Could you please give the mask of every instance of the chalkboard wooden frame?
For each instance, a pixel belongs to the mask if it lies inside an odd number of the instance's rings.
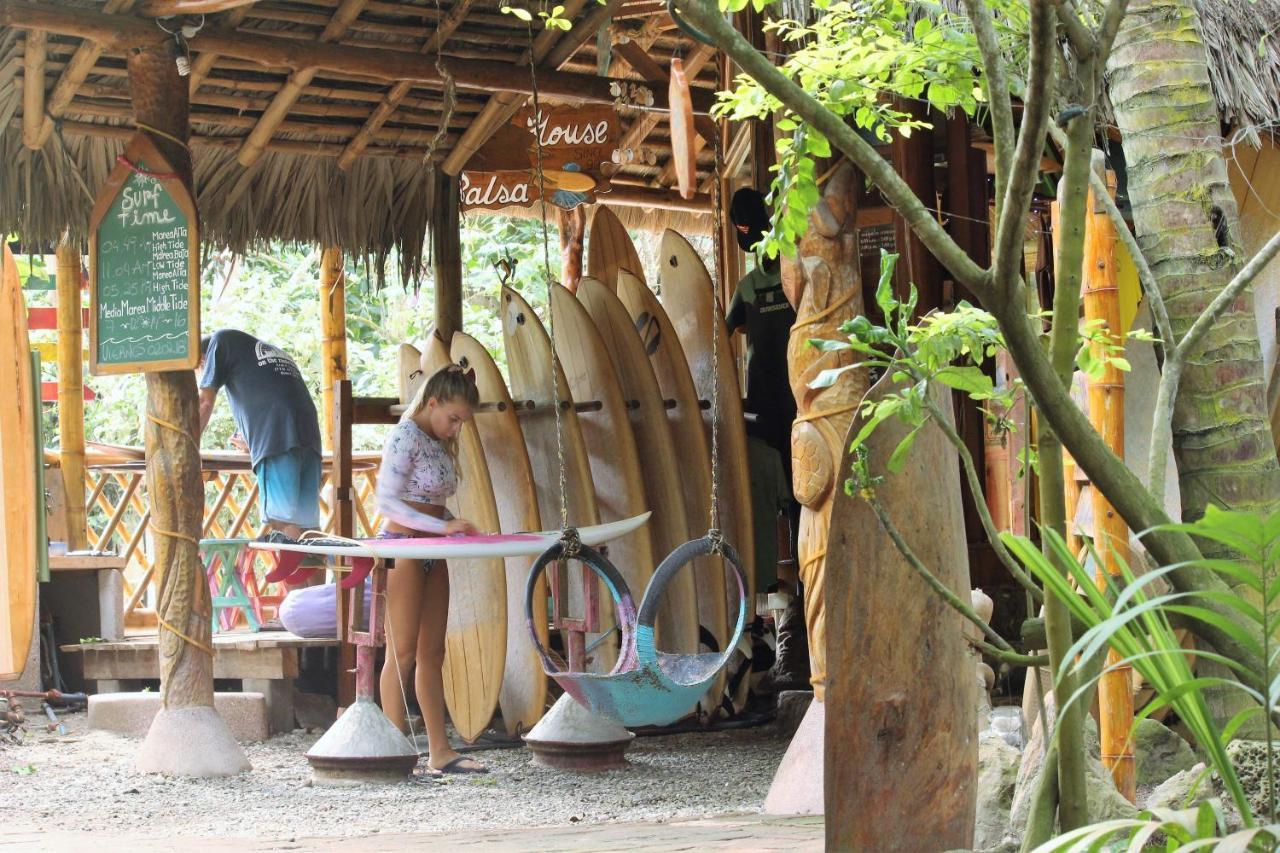
[[[199,219],[195,201],[182,181],[175,178],[163,178],[159,181],[186,217],[188,233],[188,354],[187,358],[137,362],[101,363],[98,359],[98,233],[100,225],[133,172],[125,163],[118,163],[98,193],[91,216],[89,234],[90,309],[89,314],[90,374],[103,375],[176,370],[194,370],[199,364],[200,314],[200,234]],[[174,167],[143,132],[137,132],[128,142],[122,154],[132,163],[144,162],[149,171],[165,174],[174,174]]]

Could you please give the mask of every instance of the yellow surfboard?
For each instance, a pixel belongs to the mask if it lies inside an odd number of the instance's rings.
[[[472,743],[484,732],[498,703],[504,673],[507,638],[506,566],[501,558],[479,558],[449,562],[450,597],[443,680],[446,705],[459,736]],[[475,419],[465,422],[458,438],[458,493],[446,503],[456,517],[467,518],[483,531],[500,531],[500,518]],[[451,361],[443,340],[433,331],[420,361],[426,377]]]
[[[488,468],[503,532],[542,530],[531,465],[519,419],[501,373],[487,349],[474,338],[459,331],[452,338],[451,355],[455,362],[474,371],[481,400],[487,403],[504,403],[505,409],[478,412],[473,416]],[[507,608],[506,656],[499,701],[505,731],[512,736],[530,729],[540,719],[546,708],[548,683],[540,659],[530,639],[525,618],[526,581],[533,559],[526,556],[505,559]],[[545,647],[547,638],[546,577],[542,577],[534,601],[533,625]]]
[[[16,263],[8,247],[4,246],[0,278],[0,387],[6,389],[7,402],[0,409],[0,680],[12,680],[21,676],[29,653],[36,612],[37,569],[36,550],[36,513],[45,509],[36,494],[34,421],[31,361],[26,312]]]

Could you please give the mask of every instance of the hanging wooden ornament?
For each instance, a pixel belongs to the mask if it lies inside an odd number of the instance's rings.
[[[688,82],[681,58],[673,58],[669,83],[670,125],[672,150],[672,160],[678,188],[682,199],[693,199],[696,188],[696,152],[694,146],[694,125],[692,104]]]

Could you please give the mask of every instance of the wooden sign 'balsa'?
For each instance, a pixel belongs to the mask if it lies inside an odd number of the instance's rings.
[[[607,191],[606,167],[610,164],[619,133],[617,114],[609,105],[574,108],[555,106],[520,111],[475,154],[471,161],[477,168],[463,173],[459,181],[463,210],[480,208],[495,209],[511,206],[530,206],[545,195],[551,204],[567,210],[595,200],[596,193]]]

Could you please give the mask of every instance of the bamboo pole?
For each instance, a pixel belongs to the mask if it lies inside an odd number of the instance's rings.
[[[1133,718],[1132,667],[1117,667],[1119,656],[1113,649],[1107,656],[1108,670],[1099,683],[1100,728],[1102,761],[1111,771],[1118,790],[1133,803],[1136,796],[1135,764],[1130,734]],[[1091,206],[1086,222],[1084,276],[1084,306],[1086,321],[1102,321],[1104,330],[1115,340],[1126,331],[1121,327],[1115,255],[1116,228],[1098,200],[1090,192]],[[1099,379],[1088,381],[1089,419],[1111,449],[1122,459],[1124,451],[1124,373],[1108,360]],[[1100,588],[1106,588],[1108,575],[1114,578],[1120,574],[1120,559],[1128,560],[1128,531],[1125,523],[1099,488],[1091,489],[1094,520],[1094,540],[1100,563],[1096,580]],[[1100,343],[1092,346],[1096,359],[1106,356]],[[1095,153],[1094,170],[1101,170],[1101,156]],[[1108,172],[1108,187],[1114,192],[1114,176]]]
[[[34,31],[28,33],[25,39],[23,63],[24,68],[23,89],[23,143],[27,148],[38,150],[41,146],[41,130],[45,109],[45,90],[44,85],[47,38],[44,32]]]
[[[60,444],[60,465],[63,473],[66,507],[68,546],[69,550],[80,550],[88,547],[86,519],[84,407],[83,392],[83,363],[82,352],[84,341],[81,306],[81,256],[78,246],[63,242],[57,249],[57,269],[56,280],[58,344],[58,413]]]
[[[333,390],[335,381],[348,378],[347,343],[345,328],[345,278],[342,253],[337,247],[327,247],[322,251],[321,262],[320,293],[322,344],[322,384],[321,389],[322,403],[323,445],[325,450],[331,450],[334,445]]]

